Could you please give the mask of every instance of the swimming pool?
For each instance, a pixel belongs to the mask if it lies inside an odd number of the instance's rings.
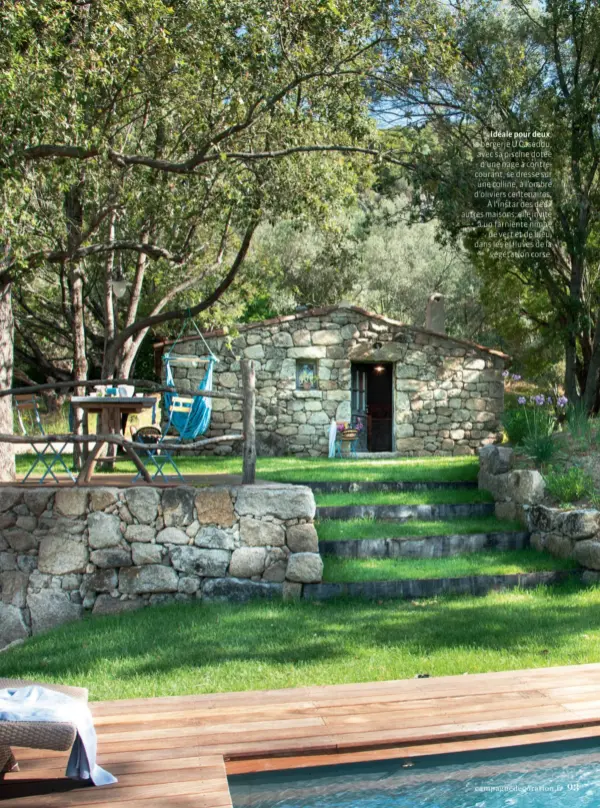
[[[600,739],[594,738],[558,744],[552,743],[468,753],[442,755],[335,766],[330,766],[233,776],[228,779],[234,808],[549,808],[600,808]]]

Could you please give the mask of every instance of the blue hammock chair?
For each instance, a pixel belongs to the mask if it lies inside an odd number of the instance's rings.
[[[187,410],[174,407],[173,403],[175,398],[181,399],[186,397],[173,393],[164,393],[165,412],[169,413],[166,432],[172,427],[176,430],[181,440],[192,440],[205,434],[210,424],[212,408],[212,398],[195,396],[191,405]],[[216,358],[211,354],[208,360],[208,365],[205,374],[198,387],[198,391],[213,391],[213,370]],[[172,368],[170,362],[170,353],[165,356],[165,376],[166,386],[175,387]]]
[[[210,425],[210,417],[212,410],[212,398],[199,396],[188,397],[188,406],[184,404],[186,398],[178,393],[164,393],[165,411],[168,415],[167,424],[163,432],[165,436],[172,426],[178,434],[180,440],[193,440],[204,434]],[[172,345],[170,351],[162,357],[165,364],[165,380],[167,387],[176,387],[171,365],[178,357],[171,356],[186,329],[191,325],[204,344],[208,356],[198,358],[208,360],[208,366],[202,380],[198,386],[198,391],[205,390],[212,393],[213,385],[213,366],[219,361],[209,347],[196,323],[190,317],[186,317]],[[183,356],[178,359],[189,360],[190,356]]]
[[[148,458],[156,470],[152,478],[159,476],[166,480],[168,479],[163,470],[165,466],[171,466],[180,481],[184,481],[175,461],[171,454],[172,450],[181,447],[186,440],[193,440],[205,434],[210,425],[212,406],[212,397],[187,396],[174,392],[163,394],[164,411],[167,415],[166,423],[158,441],[154,437],[153,442],[159,443],[159,448],[146,451]],[[177,358],[171,356],[186,327],[190,321],[208,351],[208,357],[198,357],[208,361],[207,369],[197,389],[199,391],[213,391],[213,368],[218,359],[211,351],[199,329],[193,321],[186,320],[167,354],[163,358],[165,366],[165,381],[167,386],[176,388],[172,367]],[[177,437],[168,436],[172,428],[177,432]],[[138,474],[133,480],[137,480],[142,475]],[[191,357],[181,357],[187,359]]]

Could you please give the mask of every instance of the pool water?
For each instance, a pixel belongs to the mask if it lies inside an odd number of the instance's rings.
[[[559,744],[552,743],[468,753],[442,755],[335,766],[328,766],[233,776],[228,779],[234,808],[549,808],[600,808],[600,738]]]

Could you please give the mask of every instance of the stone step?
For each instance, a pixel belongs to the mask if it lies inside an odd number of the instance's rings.
[[[484,595],[492,591],[504,591],[516,588],[530,589],[542,585],[549,585],[571,580],[581,581],[585,570],[560,570],[498,575],[480,575],[451,578],[411,579],[387,581],[370,581],[366,582],[305,584],[302,595],[303,599],[319,601],[340,597],[354,597],[372,599],[407,599],[436,597],[443,595]]]
[[[520,550],[530,546],[530,534],[526,531],[499,532],[482,533],[374,539],[354,539],[334,541],[319,541],[319,550],[320,554],[347,558],[439,558],[492,549],[501,551]]]
[[[354,481],[307,481],[294,484],[310,487],[316,493],[326,493],[357,492],[368,491],[372,492],[415,491],[472,489],[477,489],[478,485],[476,481],[441,482],[429,481],[414,482],[408,481],[370,481],[366,482]]]
[[[426,521],[485,516],[494,515],[495,509],[494,503],[464,503],[460,504],[441,504],[401,505],[357,505],[335,506],[319,506],[316,510],[316,518],[320,520],[327,519],[336,519],[345,520],[361,518],[369,518],[390,521],[404,522],[414,519]]]

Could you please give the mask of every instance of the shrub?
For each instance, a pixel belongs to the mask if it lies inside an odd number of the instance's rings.
[[[509,441],[515,445],[524,446],[528,440],[551,436],[556,428],[556,417],[553,411],[539,407],[530,408],[524,406],[518,409],[505,412],[503,419],[503,424]]]
[[[526,436],[522,442],[522,446],[526,455],[536,462],[536,464],[541,465],[550,462],[554,457],[557,448],[553,438],[552,433],[546,435],[542,432],[536,433],[535,432]]]
[[[548,440],[564,417],[564,410],[568,403],[568,399],[563,395],[559,395],[558,390],[553,391],[551,395],[540,393],[528,396],[515,393],[505,390],[505,405],[507,405],[503,418],[503,426],[510,443],[523,447],[528,446],[528,453],[533,457],[551,457],[554,453],[552,442]],[[521,381],[521,376],[505,370],[502,374],[506,383]],[[514,408],[515,402],[519,408]]]
[[[548,494],[556,501],[567,503],[575,502],[593,495],[594,489],[594,485],[592,477],[588,474],[579,466],[571,466],[568,470],[562,471],[550,471],[544,477]]]
[[[518,409],[510,409],[505,411],[502,420],[503,426],[510,443],[514,445],[520,445],[528,433],[527,412],[523,407]]]
[[[575,404],[569,404],[566,409],[566,421],[569,432],[574,440],[582,441],[587,444],[591,441],[592,433],[592,425],[588,415],[587,409],[581,401]]]

